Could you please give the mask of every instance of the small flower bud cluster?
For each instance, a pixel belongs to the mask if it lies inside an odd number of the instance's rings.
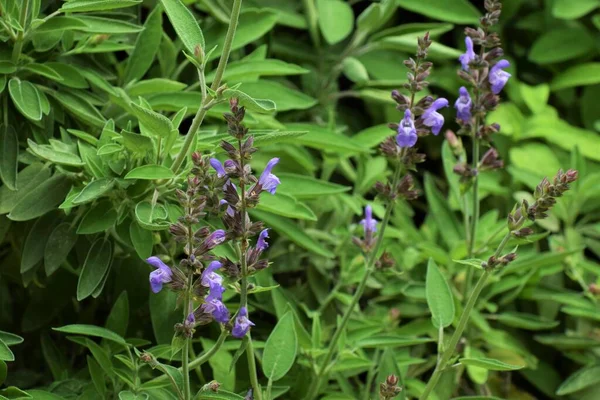
[[[487,12],[480,20],[480,27],[476,29],[470,28],[465,28],[465,37],[466,52],[459,57],[462,69],[457,74],[467,83],[471,90],[464,86],[459,89],[459,96],[454,105],[456,110],[457,122],[461,127],[457,134],[470,136],[475,140],[481,139],[491,146],[491,136],[500,130],[500,125],[494,124],[486,125],[485,116],[496,108],[500,100],[499,94],[512,75],[504,70],[510,66],[507,60],[501,59],[503,52],[498,34],[489,30],[498,22],[502,7],[500,0],[486,0],[484,5]],[[457,165],[453,172],[461,176],[464,191],[468,190],[469,184],[476,175],[481,171],[498,169],[503,167],[503,163],[499,158],[497,151],[493,148],[485,154],[481,160],[474,160],[473,167],[469,168],[463,165]],[[464,164],[464,150],[454,152]],[[475,46],[479,46],[479,51],[475,52]]]
[[[394,375],[389,375],[384,382],[380,383],[380,387],[379,394],[380,400],[388,400],[392,399],[397,396],[402,392],[402,387],[398,385],[399,381],[398,377]]]

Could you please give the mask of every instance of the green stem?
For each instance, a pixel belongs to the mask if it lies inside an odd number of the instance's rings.
[[[316,8],[314,0],[303,0],[309,31],[312,40],[316,48],[319,49],[320,47],[320,36],[317,21],[318,23],[318,17]]]
[[[30,0],[25,0],[21,8],[21,12],[19,22],[22,28],[22,30],[18,32],[13,50],[12,57],[12,63],[17,64],[21,54],[23,45],[26,28],[27,17],[29,13]]]
[[[356,290],[350,304],[344,314],[341,323],[337,328],[330,342],[328,351],[318,370],[316,379],[313,380],[304,400],[313,400],[317,395],[321,382],[325,375],[326,371],[336,349],[338,341],[343,333],[353,311],[361,297],[366,287],[366,284],[374,268],[373,267],[383,241],[385,229],[389,222],[395,203],[394,201],[390,201],[387,205],[384,217],[382,221],[381,226],[376,243],[366,263],[365,273]],[[396,187],[400,179],[401,174],[403,170],[401,160],[399,160],[392,183],[392,188]]]
[[[204,79],[204,71],[199,71],[201,78],[202,99],[198,110],[187,133],[184,143],[171,168],[175,173],[179,170],[190,149],[192,143],[199,129],[208,110],[206,106],[209,104],[209,98],[205,94],[206,89]],[[211,86],[211,90],[216,91],[219,87],[231,52],[233,41],[238,24],[242,0],[234,0],[230,21],[223,48],[223,51],[216,70],[215,77]]]
[[[440,377],[448,362],[452,356],[468,322],[472,311],[488,278],[492,275],[493,270],[487,269],[480,277],[471,294],[464,309],[458,324],[452,336],[448,345],[440,358],[432,375],[423,393],[419,398],[421,400],[426,400],[434,389]],[[496,257],[498,257],[510,238],[510,232],[508,232],[501,242],[494,255]]]

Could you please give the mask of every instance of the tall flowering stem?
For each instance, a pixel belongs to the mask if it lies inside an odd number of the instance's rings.
[[[484,5],[487,12],[480,20],[480,25],[479,29],[465,28],[465,34],[466,52],[460,56],[461,69],[458,74],[462,79],[466,81],[473,94],[473,100],[468,89],[464,86],[459,89],[459,97],[454,105],[457,111],[457,121],[461,127],[459,134],[470,136],[472,143],[471,166],[463,160],[454,168],[454,172],[460,175],[464,194],[471,188],[470,210],[464,208],[468,258],[473,258],[480,212],[479,185],[479,173],[488,170],[500,168],[504,165],[498,158],[496,150],[492,148],[482,158],[480,152],[482,144],[491,145],[490,136],[501,128],[496,124],[486,125],[485,118],[487,113],[495,109],[499,101],[498,95],[507,82],[510,75],[502,69],[509,66],[507,60],[498,60],[503,54],[499,37],[495,32],[489,30],[497,23],[500,16],[502,5],[500,0],[485,0]],[[469,269],[465,284],[465,293],[469,292],[472,279],[472,270]],[[475,52],[475,46],[479,46],[479,51]]]
[[[419,195],[414,188],[412,176],[404,173],[415,168],[416,164],[424,161],[424,155],[417,153],[414,147],[419,137],[430,133],[438,134],[444,122],[444,117],[437,112],[441,108],[447,106],[447,100],[443,99],[434,100],[431,96],[426,96],[416,102],[416,94],[428,85],[426,78],[428,77],[432,64],[426,61],[428,47],[432,44],[427,33],[423,38],[419,38],[416,62],[413,58],[404,62],[409,69],[408,80],[404,87],[411,95],[407,97],[396,90],[392,92],[392,97],[398,104],[397,109],[403,113],[403,119],[397,124],[390,124],[390,128],[395,131],[396,135],[388,138],[380,146],[381,151],[396,167],[391,181],[385,184],[378,181],[374,189],[386,200],[385,213],[380,225],[374,220],[370,205],[365,208],[365,218],[361,221],[364,231],[364,239],[353,238],[354,243],[362,249],[365,260],[365,270],[351,301],[332,337],[326,354],[317,367],[315,376],[305,396],[305,400],[312,400],[316,398],[323,381],[327,379],[331,361],[338,347],[338,342],[344,331],[353,312],[365,290],[367,281],[376,269],[392,266],[393,261],[387,252],[380,255],[386,229],[398,200],[402,198],[413,200]]]
[[[566,172],[558,171],[552,182],[544,178],[534,192],[535,203],[530,205],[524,200],[519,204],[517,204],[507,218],[508,231],[493,254],[481,266],[484,271],[472,291],[465,306],[457,327],[443,353],[438,359],[436,367],[419,399],[426,400],[434,389],[440,377],[454,353],[457,345],[468,323],[472,311],[475,307],[478,299],[489,277],[497,270],[507,265],[516,259],[517,255],[513,252],[501,255],[511,237],[521,238],[533,233],[532,229],[524,226],[528,220],[533,221],[548,217],[547,213],[556,202],[557,198],[562,196],[569,188],[569,184],[575,181],[578,177],[577,171],[570,170]]]
[[[220,260],[225,266],[226,273],[233,279],[240,280],[240,302],[238,311],[230,324],[233,336],[237,338],[248,337],[246,350],[249,374],[255,399],[262,400],[262,390],[258,381],[256,364],[250,330],[254,323],[248,318],[248,277],[267,267],[268,261],[260,258],[267,246],[268,231],[261,222],[252,222],[248,214],[248,209],[258,206],[261,193],[266,192],[274,195],[280,180],[271,172],[280,159],[274,158],[268,163],[260,177],[256,178],[252,173],[249,162],[257,149],[253,147],[254,139],[243,124],[245,109],[239,106],[237,99],[230,99],[230,113],[225,114],[229,134],[234,138],[236,146],[225,140],[220,144],[230,158],[222,164],[216,159],[211,159],[211,165],[223,181],[223,199],[219,202],[221,209],[223,222],[227,229],[227,236],[236,243],[238,262],[224,258]],[[249,238],[259,235],[254,247],[250,245]]]

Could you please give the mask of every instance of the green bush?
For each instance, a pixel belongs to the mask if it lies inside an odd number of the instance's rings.
[[[600,108],[595,106],[600,84],[597,41],[600,19],[597,0],[503,0],[500,20],[491,30],[498,33],[512,76],[496,103],[476,116],[478,126],[500,126],[490,139],[505,167],[470,175],[468,162],[487,150],[486,140],[472,140],[470,128],[457,123],[452,107],[464,82],[458,74],[466,27],[476,28],[498,1],[431,0],[0,0],[0,386],[0,399],[309,399],[498,399],[597,399],[600,391],[600,306]],[[198,325],[186,326],[186,317],[205,301],[206,289],[151,292],[147,277],[153,270],[145,260],[156,255],[171,267],[182,265],[189,283],[213,257],[224,262],[224,302],[233,315],[231,323]],[[242,178],[228,166],[226,178],[209,171],[209,158],[230,159],[250,136],[259,152],[248,151],[240,167],[262,171],[273,157],[281,159],[273,172],[282,181],[275,195],[266,194],[228,204],[250,220],[270,230],[269,264],[247,264],[259,226],[244,222],[236,235],[221,204],[229,176],[241,195],[258,182],[249,172]],[[417,148],[428,156],[416,167],[405,160],[414,153],[406,149],[394,156],[378,151],[408,106],[389,95],[395,89],[412,98],[409,108],[430,95],[449,99],[442,135],[430,136],[421,124]],[[578,170],[579,177],[546,217],[527,223],[533,235],[510,235],[525,225],[507,228],[507,219],[548,197],[548,186],[559,170]],[[406,76],[424,37],[432,39],[427,60],[433,63],[430,77]],[[228,336],[246,304],[255,327],[241,340]],[[379,226],[371,244],[363,235],[363,207],[371,205]],[[228,241],[206,253],[199,250],[207,233],[225,227]],[[399,198],[385,193],[384,182],[407,183]],[[431,83],[418,94],[408,82],[426,79]],[[200,253],[198,268],[184,269],[195,262],[185,244]],[[227,273],[227,259],[241,271]],[[206,205],[191,204],[202,194]]]

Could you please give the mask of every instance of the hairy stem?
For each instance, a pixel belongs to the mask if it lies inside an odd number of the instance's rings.
[[[480,277],[471,294],[466,304],[458,324],[445,350],[442,354],[428,383],[423,393],[419,398],[421,400],[426,400],[434,389],[442,373],[450,359],[453,355],[457,345],[466,327],[473,309],[488,279],[494,271],[487,269]],[[510,232],[508,232],[498,247],[494,255],[498,257],[501,252],[510,238]]]
[[[12,55],[12,61],[15,65],[19,60],[24,42],[24,37],[26,29],[26,24],[31,0],[24,0],[24,1],[21,7],[21,11],[19,20],[22,30],[17,33]]]
[[[329,345],[328,351],[319,368],[317,374],[316,379],[313,380],[304,400],[312,400],[317,396],[319,388],[328,368],[330,362],[337,347],[337,343],[345,329],[351,315],[363,294],[368,280],[374,268],[373,268],[383,241],[385,229],[389,222],[395,203],[394,201],[390,201],[387,205],[385,213],[377,239],[376,243],[366,262],[365,272],[354,294],[350,304],[344,314],[341,322],[334,334]],[[399,181],[403,168],[400,159],[392,182],[392,188],[396,187]]]
[[[170,168],[175,172],[179,170],[189,151],[192,143],[201,125],[208,110],[207,106],[210,100],[206,94],[206,86],[204,78],[204,71],[199,71],[201,76],[200,83],[202,94],[201,102],[198,110],[187,133],[185,140],[179,153]],[[239,18],[242,2],[242,0],[234,0],[228,29],[223,47],[223,51],[216,70],[215,77],[211,86],[211,90],[216,91],[219,87],[230,55],[234,37],[239,22]]]

